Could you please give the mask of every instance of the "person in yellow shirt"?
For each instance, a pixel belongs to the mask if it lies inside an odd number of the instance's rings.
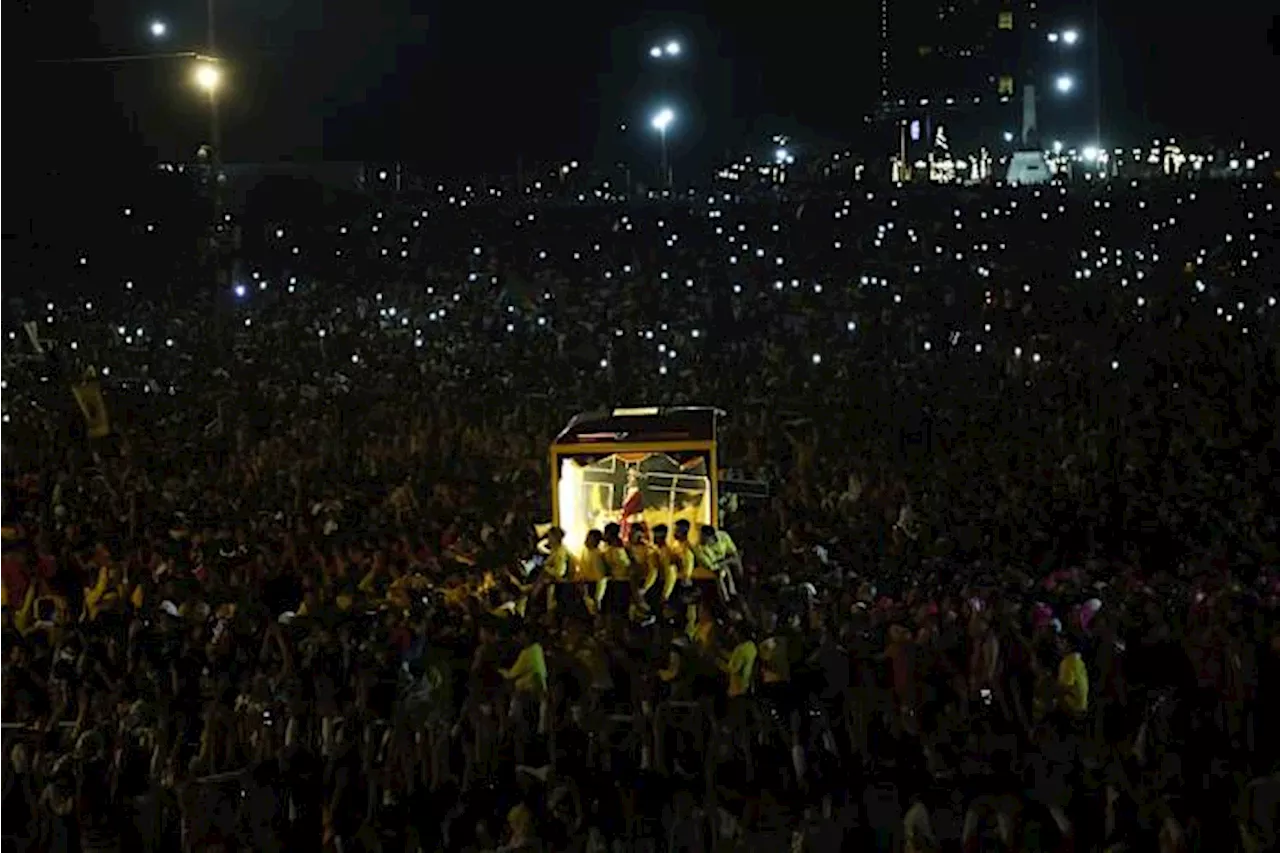
[[[85,588],[85,612],[88,620],[93,621],[102,612],[117,608],[122,608],[128,599],[128,591],[124,583],[121,570],[116,564],[106,562],[101,565],[96,582],[93,587]]]
[[[716,530],[712,525],[705,525],[700,528],[697,555],[708,568],[715,580],[722,600],[727,601],[737,594],[734,569],[739,571],[741,566],[736,545],[726,532]]]
[[[1087,713],[1089,694],[1089,678],[1086,666],[1080,653],[1071,647],[1069,641],[1064,638],[1059,638],[1059,648],[1063,655],[1058,667],[1057,686],[1060,710],[1070,718],[1077,718]]]
[[[671,558],[676,567],[679,581],[685,585],[691,584],[694,579],[695,569],[695,557],[692,545],[689,541],[690,524],[687,520],[681,519],[676,522],[672,539],[669,548]]]
[[[693,565],[692,580],[703,583],[714,582],[722,601],[728,602],[729,598],[728,587],[719,569],[719,553],[716,547],[713,527],[710,539],[705,541],[700,538],[696,543],[689,540],[690,524],[684,520],[677,522],[675,535],[677,540],[685,545],[691,553]]]
[[[663,565],[666,560],[663,549],[655,542],[651,544],[645,540],[645,529],[641,526],[635,526],[631,531],[631,564],[636,567],[636,583],[640,585],[640,591],[636,598],[636,605],[648,610],[653,598],[652,593],[659,578],[663,578]],[[667,534],[667,527],[659,524],[654,530],[654,539],[658,538],[658,528],[662,529],[663,539]]]
[[[515,757],[518,764],[524,763],[524,753],[529,734],[535,731],[543,732],[547,724],[546,698],[548,691],[548,674],[543,645],[525,628],[519,631],[518,640],[523,646],[512,667],[498,670],[502,677],[513,685],[514,693],[508,717],[519,730],[515,739]]]
[[[511,667],[500,670],[502,677],[513,684],[517,692],[527,694],[539,700],[546,694],[548,674],[542,645],[534,640],[524,646]],[[526,634],[522,639],[531,640]]]
[[[730,630],[730,637],[739,641],[726,660],[722,661],[721,668],[728,677],[728,698],[733,699],[747,695],[751,691],[759,650],[754,641],[743,630]]]
[[[616,616],[626,616],[630,605],[630,588],[632,564],[629,554],[621,538],[621,526],[616,523],[609,523],[604,530],[604,541],[603,556],[608,574],[603,587],[597,595],[597,605],[603,607],[608,599],[607,611]]]
[[[583,596],[589,611],[593,614],[597,612],[607,584],[605,564],[601,546],[603,535],[600,531],[594,529],[588,532],[583,548],[578,560],[578,574],[576,579],[583,584]]]
[[[686,621],[685,637],[694,644],[697,651],[710,660],[716,660],[718,638],[716,634],[716,622],[710,607],[705,603],[690,605],[686,608]]]
[[[632,569],[632,583],[635,590],[632,596],[632,614],[636,615],[649,609],[647,598],[656,582],[658,575],[654,558],[654,548],[647,540],[647,528],[642,524],[637,524],[631,528],[627,549],[630,557]]]
[[[678,577],[676,562],[668,540],[668,526],[660,523],[653,528],[653,543],[649,550],[649,564],[645,582],[646,593],[660,577],[662,582],[661,593],[661,600],[664,605],[668,602],[675,587]]]
[[[569,549],[564,543],[564,531],[558,527],[552,527],[547,534],[549,552],[543,566],[543,579],[546,586],[546,605],[548,614],[556,610],[556,586],[567,582],[571,575],[576,561]]]
[[[740,555],[736,544],[728,532],[722,529],[718,530],[710,525],[704,525],[700,531],[699,542],[714,562],[716,571],[727,573],[729,583],[741,575],[742,567]]]

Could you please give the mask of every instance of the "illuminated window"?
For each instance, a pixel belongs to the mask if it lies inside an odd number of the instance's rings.
[[[1014,81],[1012,76],[1008,75],[1003,75],[999,78],[998,85],[998,95],[1012,95],[1014,91]]]
[[[1010,11],[1001,11],[998,16],[998,28],[1002,30],[1013,30],[1013,13]]]

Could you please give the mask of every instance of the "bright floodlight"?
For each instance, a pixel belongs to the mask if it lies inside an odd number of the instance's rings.
[[[1084,159],[1089,162],[1093,162],[1097,160],[1099,156],[1099,149],[1095,146],[1086,146],[1083,150]]]
[[[669,108],[663,108],[656,113],[652,120],[653,127],[657,130],[665,133],[666,129],[671,125],[675,117],[673,110]]]
[[[1060,39],[1060,34],[1056,32],[1050,32],[1047,37],[1048,41],[1051,43],[1057,43]]]
[[[665,46],[664,50],[667,56],[676,56],[680,54],[681,50],[681,46],[678,42],[673,40],[668,42]]]
[[[1074,81],[1072,77],[1064,74],[1059,76],[1055,82],[1055,86],[1058,92],[1063,93],[1069,93],[1074,87]]]
[[[1075,30],[1068,30],[1062,33],[1062,39],[1065,44],[1070,46],[1076,44],[1079,38],[1079,33]]]
[[[165,37],[167,34],[167,26],[163,21],[155,20],[149,24],[149,31],[152,37],[157,39]]]
[[[649,55],[654,59],[661,58],[663,54],[663,49],[656,45],[650,48]]]
[[[1004,142],[1012,142],[1014,138],[1014,134],[1008,130],[1003,133]]]
[[[195,75],[195,81],[198,86],[207,93],[212,94],[218,89],[221,82],[221,71],[213,63],[202,63],[197,69]]]

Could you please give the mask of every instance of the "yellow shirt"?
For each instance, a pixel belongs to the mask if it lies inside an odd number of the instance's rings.
[[[643,585],[649,578],[651,566],[653,547],[647,543],[641,542],[628,547],[630,558],[634,571],[634,579]]]
[[[615,546],[610,545],[605,547],[603,557],[609,571],[609,578],[614,581],[630,581],[631,560],[625,548],[619,545]]]
[[[552,581],[561,582],[565,580],[574,563],[573,557],[567,546],[560,544],[550,551],[543,566],[543,571]]]
[[[1086,667],[1079,653],[1072,652],[1063,658],[1058,669],[1058,685],[1060,689],[1060,700],[1063,707],[1073,713],[1084,713],[1088,707],[1089,681]]]
[[[710,652],[714,646],[715,642],[714,632],[715,626],[714,619],[698,620],[692,612],[686,626],[686,636],[690,641],[695,642],[706,652]],[[692,604],[690,609],[696,609]]]
[[[587,582],[597,582],[605,577],[605,568],[603,556],[599,549],[584,548],[578,562],[578,573],[577,580]]]
[[[754,642],[748,640],[739,644],[733,651],[723,668],[729,677],[728,696],[733,697],[742,696],[749,691],[758,654],[758,648]]]
[[[516,689],[523,692],[528,692],[540,696],[547,691],[547,669],[543,650],[540,644],[534,643],[522,650],[511,668],[502,670],[502,675],[507,679],[513,681]]]
[[[695,563],[693,551],[689,543],[670,540],[666,546],[668,560],[676,566],[677,574],[680,580],[685,581],[691,580],[693,576]]]
[[[470,596],[470,590],[466,585],[460,584],[452,587],[445,587],[443,591],[443,596],[445,601],[449,606],[458,607],[462,607]]]
[[[127,599],[127,592],[122,584],[111,585],[109,579],[109,571],[105,565],[100,568],[97,581],[93,587],[85,589],[85,608],[89,619],[94,619],[103,608],[122,602]]]
[[[728,560],[739,556],[739,554],[736,544],[727,532],[721,530],[716,532],[716,542],[708,549],[714,558],[718,566]]]
[[[639,571],[643,573],[641,580],[642,590],[647,593],[660,578],[664,578],[666,568],[669,564],[665,550],[649,544],[642,543],[632,548],[633,561]]]

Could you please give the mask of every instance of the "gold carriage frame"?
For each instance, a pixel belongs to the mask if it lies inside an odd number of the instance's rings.
[[[705,457],[707,482],[701,523],[718,525],[719,475],[716,434],[716,420],[723,412],[708,407],[658,408],[647,407],[577,415],[551,443],[549,458],[553,523],[566,531],[566,542],[572,549],[579,547],[589,527],[589,521],[580,515],[575,518],[567,517],[573,509],[563,506],[561,491],[561,474],[564,461],[571,458],[592,457],[602,460],[620,454],[665,454],[692,453]],[[679,490],[673,485],[670,490],[673,496]]]

